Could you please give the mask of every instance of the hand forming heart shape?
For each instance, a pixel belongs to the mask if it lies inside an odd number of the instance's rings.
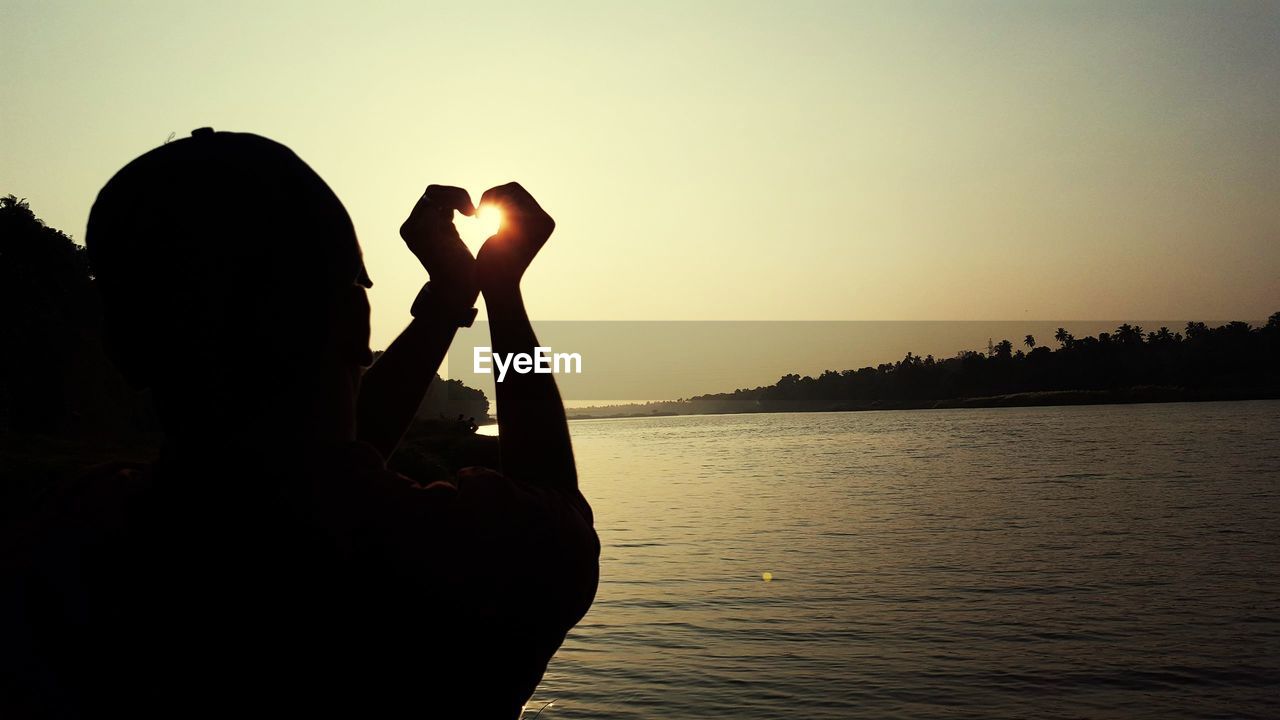
[[[520,278],[555,228],[555,222],[522,186],[513,182],[488,189],[482,197],[477,211],[465,189],[452,186],[431,185],[419,200],[400,229],[401,237],[423,264],[436,287],[452,286],[456,296],[466,303],[474,300],[477,291],[506,291],[518,289]],[[469,220],[466,213],[476,213],[476,220]]]

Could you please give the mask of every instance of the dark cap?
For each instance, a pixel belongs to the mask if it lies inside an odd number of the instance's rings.
[[[186,138],[166,143],[129,163],[104,186],[91,212],[86,240],[95,273],[101,276],[123,275],[155,263],[161,272],[166,261],[175,272],[192,272],[193,265],[253,276],[271,275],[272,280],[289,284],[295,275],[310,274],[300,281],[371,286],[349,216],[335,194],[313,170],[286,146],[256,135],[199,128]]]
[[[370,287],[352,223],[343,205],[321,178],[287,147],[259,136],[200,128],[187,138],[167,143],[135,159],[118,172],[100,192],[90,214],[86,238],[89,262],[102,298],[108,347],[130,381],[141,387],[152,382],[160,370],[180,372],[216,354],[240,348],[262,361],[317,352],[329,336],[355,283]]]

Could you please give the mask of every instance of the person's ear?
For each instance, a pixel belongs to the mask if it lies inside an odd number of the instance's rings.
[[[370,323],[370,308],[366,288],[353,284],[344,289],[338,305],[335,330],[339,353],[344,361],[360,367],[367,367],[373,363],[373,354],[369,346],[371,330]]]

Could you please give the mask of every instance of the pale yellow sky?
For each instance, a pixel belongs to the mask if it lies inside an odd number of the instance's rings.
[[[335,188],[354,218],[373,278],[375,348],[390,342],[424,276],[395,234],[399,223],[427,182],[460,184],[475,191],[513,179],[524,183],[557,219],[560,229],[527,277],[526,292],[534,317],[550,319],[851,319],[1264,318],[1280,306],[1280,3],[646,2],[640,3],[30,2],[0,2],[0,192],[21,195],[51,224],[80,238],[96,190],[124,163],[174,134],[204,126],[261,133],[291,146]],[[244,201],[228,188],[227,210]]]

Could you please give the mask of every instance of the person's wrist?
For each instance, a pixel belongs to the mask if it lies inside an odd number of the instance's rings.
[[[478,288],[472,283],[460,283],[447,280],[440,280],[432,279],[427,282],[436,298],[449,307],[461,310],[475,305],[479,295]]]
[[[477,268],[476,279],[481,292],[486,297],[518,294],[523,274],[523,270],[517,272],[501,267],[486,267],[482,266]]]
[[[468,327],[472,324],[477,313],[475,304],[478,294],[473,288],[460,287],[435,281],[428,281],[419,292],[410,309],[410,315],[416,319],[440,322],[457,327]]]
[[[486,283],[482,288],[482,293],[485,297],[486,301],[490,303],[516,299],[520,298],[520,283],[518,279],[504,279]]]

